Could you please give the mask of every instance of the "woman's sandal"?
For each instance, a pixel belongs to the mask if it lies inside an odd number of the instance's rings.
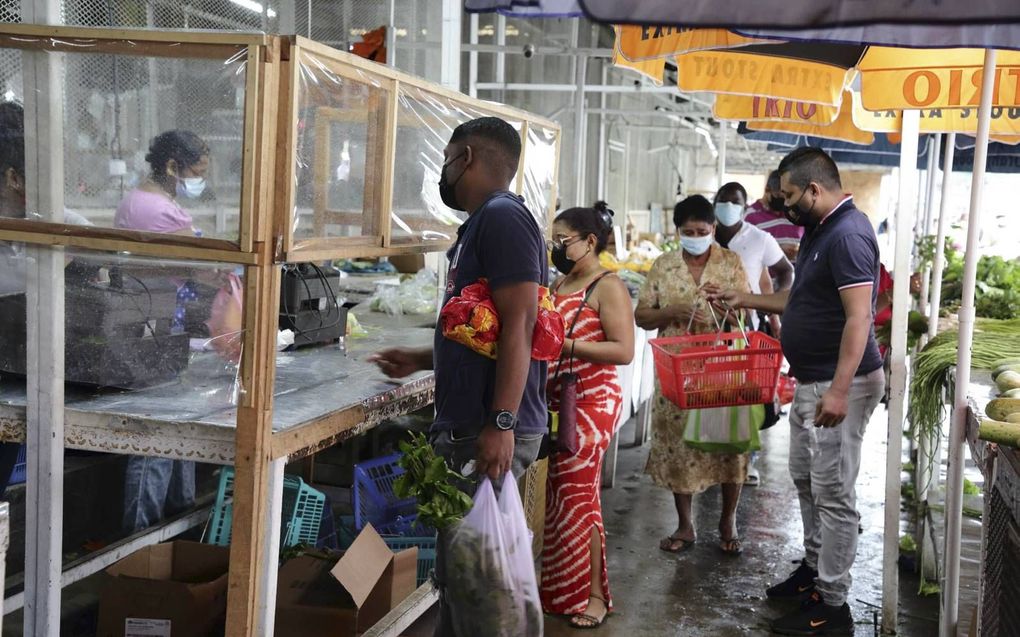
[[[741,542],[739,538],[733,538],[731,539],[723,539],[720,541],[719,548],[724,554],[731,556],[738,556],[742,554],[743,550]]]
[[[592,599],[600,599],[606,608],[606,610],[601,619],[585,613],[576,614],[572,616],[568,623],[571,628],[582,630],[593,630],[602,626],[605,622],[609,615],[609,611],[608,606],[605,601],[595,596],[589,596],[589,606]]]
[[[686,551],[693,547],[697,540],[688,540],[673,536],[668,536],[661,541],[659,547],[662,550],[671,553],[678,554]]]

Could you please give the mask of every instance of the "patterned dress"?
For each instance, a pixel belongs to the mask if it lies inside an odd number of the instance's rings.
[[[577,388],[577,425],[580,449],[577,455],[554,453],[550,455],[546,496],[546,515],[542,563],[541,596],[544,611],[553,614],[577,614],[585,611],[591,592],[591,535],[593,527],[600,534],[602,549],[602,588],[609,609],[611,607],[605,556],[605,538],[600,497],[601,472],[603,457],[612,438],[622,405],[622,393],[615,365],[593,363],[574,358],[572,369],[579,377]],[[598,312],[586,304],[582,307],[584,289],[573,294],[555,295],[556,305],[568,329],[580,307],[581,313],[571,337],[578,341],[600,342],[606,339]],[[554,364],[550,366],[548,393],[551,409],[558,409],[558,388],[555,380],[560,364]],[[564,373],[570,369],[569,361],[563,360]]]
[[[746,477],[749,454],[725,454],[704,452],[687,446],[683,440],[688,413],[663,397],[657,383],[653,415],[653,438],[645,471],[657,485],[667,488],[675,493],[692,494],[700,493],[713,485],[727,483],[743,484]],[[639,295],[639,306],[659,308],[680,304],[692,304],[699,296],[699,286],[692,276],[680,251],[665,253],[655,262]],[[714,243],[701,278],[701,284],[714,283],[725,289],[749,290],[748,282],[738,255]],[[661,337],[684,335],[687,325],[671,325],[659,331]],[[711,331],[715,328],[702,328],[701,331]]]

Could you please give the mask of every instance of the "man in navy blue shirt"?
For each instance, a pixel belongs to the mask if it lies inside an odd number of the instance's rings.
[[[521,149],[520,135],[500,118],[485,117],[458,125],[445,149],[439,189],[445,205],[470,214],[459,229],[457,241],[448,253],[449,266],[444,303],[481,278],[487,278],[501,325],[495,361],[444,337],[438,326],[432,350],[391,349],[372,357],[386,375],[399,378],[424,369],[435,369],[436,386],[436,419],[432,428],[434,448],[454,469],[467,475],[488,476],[498,485],[508,470],[519,478],[536,458],[548,422],[545,397],[546,363],[531,360],[532,335],[537,318],[538,287],[549,285],[545,240],[537,222],[520,197],[508,191],[518,168]],[[437,636],[455,635],[449,616],[449,603],[443,592]],[[447,576],[444,559],[446,535],[441,533],[436,575],[442,594]]]
[[[765,296],[709,290],[710,298],[734,307],[783,314],[782,347],[798,386],[791,412],[790,472],[798,491],[804,528],[805,559],[789,579],[768,589],[769,598],[801,600],[799,608],[771,623],[774,633],[794,635],[853,635],[853,619],[846,601],[851,581],[850,570],[856,556],[859,516],[856,509],[855,485],[861,463],[861,446],[865,428],[884,391],[885,377],[872,326],[880,261],[877,240],[869,219],[855,207],[851,196],[844,195],[836,165],[824,151],[816,148],[800,148],[790,153],[779,165],[780,185],[790,221],[805,228],[791,290]]]

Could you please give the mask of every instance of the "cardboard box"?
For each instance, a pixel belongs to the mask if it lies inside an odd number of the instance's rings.
[[[106,571],[110,578],[101,596],[98,636],[105,637],[205,637],[221,630],[225,617],[230,548],[185,541],[177,541],[143,548],[116,563]]]
[[[368,524],[338,561],[326,555],[305,555],[290,560],[281,567],[278,579],[275,633],[277,637],[353,637],[371,627],[415,590],[417,563],[417,548],[411,548],[394,554],[374,529]]]

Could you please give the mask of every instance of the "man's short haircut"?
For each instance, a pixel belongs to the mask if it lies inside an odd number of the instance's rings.
[[[480,154],[486,162],[504,167],[506,179],[512,179],[517,172],[521,151],[521,137],[509,123],[497,117],[482,117],[461,124],[451,133],[450,143],[462,142],[472,147],[476,153]]]
[[[679,228],[684,224],[690,221],[705,222],[713,225],[716,221],[714,208],[712,204],[708,199],[701,195],[693,195],[686,198],[675,205],[673,218],[675,227]]]
[[[11,167],[19,177],[25,178],[25,151],[24,128],[24,112],[21,106],[13,102],[0,103],[0,175]]]
[[[718,203],[720,196],[726,193],[733,193],[738,192],[742,195],[746,204],[748,201],[748,197],[747,192],[743,185],[738,182],[728,182],[718,189],[714,201]]]
[[[789,153],[781,162],[778,168],[779,175],[786,174],[791,183],[802,189],[807,187],[811,182],[815,182],[827,190],[841,190],[842,186],[837,166],[830,156],[821,148],[813,147],[801,147]]]
[[[773,193],[779,193],[780,189],[780,175],[778,170],[774,170],[769,173],[766,184],[766,188]]]

